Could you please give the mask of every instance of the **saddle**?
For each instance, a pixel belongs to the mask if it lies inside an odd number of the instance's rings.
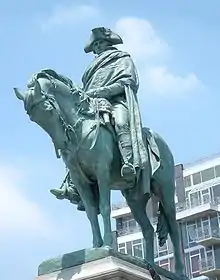
[[[98,120],[96,121],[100,120],[103,125],[107,125],[107,126],[112,124],[113,126],[112,111],[112,106],[111,104],[107,99],[103,98],[89,98],[88,106],[91,107],[92,107],[92,114],[96,116],[94,117]],[[88,110],[83,108],[82,103],[81,105],[81,112],[85,114],[86,114],[90,111]]]

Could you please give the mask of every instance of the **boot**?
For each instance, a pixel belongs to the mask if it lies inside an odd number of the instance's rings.
[[[58,188],[60,189],[56,188],[58,189],[51,189],[50,192],[55,196],[56,196],[57,199],[62,199],[66,198],[66,189],[64,189]]]
[[[71,203],[76,204],[80,203],[81,201],[81,199],[76,189],[71,186],[68,186],[68,187],[56,189],[51,189],[50,191],[56,198],[61,200],[64,199],[70,200]]]
[[[126,178],[135,177],[136,171],[133,165],[133,153],[132,149],[130,133],[121,133],[118,137],[119,148],[120,150],[123,162],[123,164],[121,170],[121,174],[122,178],[124,175]]]

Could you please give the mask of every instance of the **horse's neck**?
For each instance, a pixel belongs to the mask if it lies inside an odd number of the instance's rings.
[[[61,111],[65,119],[68,124],[69,125],[73,126],[77,123],[79,122],[80,117],[77,112],[77,109],[75,105],[73,100],[69,97],[58,96],[57,94],[56,99],[59,105]]]
[[[87,110],[83,113],[84,112],[79,112],[78,102],[76,102],[73,98],[69,97],[71,96],[67,97],[60,96],[56,99],[58,103],[62,114],[67,125],[70,125],[74,130],[77,135],[78,141],[82,136],[82,134],[84,130],[90,130],[91,126],[93,126],[95,120],[94,115],[92,116],[88,114],[87,115]],[[88,104],[90,108],[90,106],[92,104]]]

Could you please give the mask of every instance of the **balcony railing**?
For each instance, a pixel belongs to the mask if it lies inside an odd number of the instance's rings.
[[[215,206],[220,205],[220,197],[216,197],[213,199],[207,200],[202,202],[198,200],[194,200],[193,202],[189,203],[190,202],[178,203],[176,205],[176,212],[178,213],[187,210],[192,209],[196,207],[208,204],[212,204],[210,205]],[[117,204],[113,204],[112,206],[112,210],[117,210],[128,206],[126,202],[126,201],[121,202],[123,203]]]
[[[203,231],[201,230],[198,231],[198,235],[195,241],[199,244],[205,247],[210,247],[214,245],[220,245],[220,230],[218,228],[214,229],[211,228],[211,226],[206,228]]]
[[[112,211],[120,209],[128,206],[126,201],[122,201],[121,203],[116,204],[112,204],[112,208],[111,206]]]
[[[220,240],[220,230],[218,229],[212,230],[211,227],[206,227],[208,228],[204,228],[198,231],[197,237],[195,241],[198,242],[205,239],[212,238],[219,238]],[[136,233],[141,231],[140,227],[136,224],[135,226],[131,226],[127,225],[127,226],[122,225],[122,227],[117,229],[118,236],[123,236],[129,234]],[[180,204],[177,204],[177,212],[180,211],[178,212],[188,209],[192,208],[186,203],[184,208],[182,203],[181,206],[183,207],[179,208]],[[220,204],[220,197],[218,197],[213,201],[206,202],[208,203],[212,203],[212,205],[216,205]],[[157,224],[157,217],[154,217],[150,219],[152,223],[153,224]],[[196,207],[198,207],[198,203],[197,205],[193,206]],[[199,204],[200,205],[204,205],[204,202],[203,204]],[[125,204],[126,203],[122,204],[125,205]]]
[[[215,263],[214,258],[208,258],[206,259],[201,259],[200,262],[200,271],[202,272],[206,272],[212,270],[216,269],[215,268]]]
[[[198,234],[198,239],[199,241],[202,240],[209,238],[220,238],[220,233],[219,229],[211,229],[211,227],[209,227],[205,228],[203,231],[199,231]]]
[[[140,232],[141,230],[139,226],[137,224],[136,226],[132,226],[124,228],[119,229],[117,230],[118,236],[122,236],[134,233]]]
[[[205,276],[209,278],[210,279],[219,279],[220,275],[220,267],[216,267],[215,262],[213,257],[210,257],[206,259],[201,259],[200,264],[200,274]]]
[[[211,204],[212,206],[216,206],[220,204],[220,197],[215,197],[217,198],[207,200],[202,202],[198,200],[194,200],[193,202],[189,203],[188,201],[183,203],[177,203],[176,206],[176,211],[177,213],[180,212],[187,210],[192,209],[196,207],[208,204]]]

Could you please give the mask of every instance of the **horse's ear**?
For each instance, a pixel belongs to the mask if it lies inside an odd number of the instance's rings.
[[[19,88],[13,88],[16,96],[18,99],[24,101],[25,100],[25,96],[17,89]]]

